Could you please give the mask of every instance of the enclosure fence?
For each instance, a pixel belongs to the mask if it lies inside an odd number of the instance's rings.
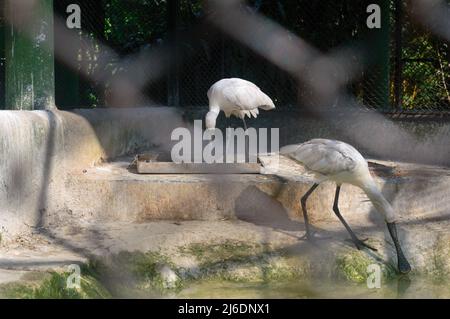
[[[303,108],[304,100],[315,94],[311,88],[281,66],[285,62],[275,63],[223,28],[217,22],[224,10],[237,10],[247,17],[264,17],[285,29],[289,47],[297,37],[314,47],[317,53],[331,56],[342,49],[349,48],[347,59],[361,66],[350,78],[344,79],[342,90],[356,99],[363,108],[394,112],[431,113],[450,112],[450,54],[449,39],[434,31],[433,23],[426,23],[420,15],[423,8],[407,0],[383,1],[326,0],[272,1],[257,0],[231,5],[236,1],[173,0],[169,1],[129,0],[53,0],[54,15],[63,19],[67,17],[66,7],[70,4],[78,4],[81,9],[81,29],[78,33],[76,48],[70,58],[72,67],[67,66],[67,61],[57,61],[55,68],[56,105],[60,108],[101,107],[123,103],[131,105],[165,105],[189,107],[203,107],[208,104],[206,92],[215,81],[225,77],[240,77],[254,82],[273,99],[279,109],[284,110]],[[158,75],[153,76],[140,87],[143,97],[131,100],[127,94],[118,97],[122,82],[115,80],[125,78],[133,83],[137,72],[153,73],[153,69],[137,68],[132,64],[138,59],[158,52],[155,64],[162,69]],[[382,10],[382,29],[370,31],[367,26],[367,7],[372,3],[378,3]],[[2,38],[0,63],[3,93],[5,80],[5,37]],[[277,51],[282,59],[296,59],[292,56],[282,54],[285,48],[274,42],[268,50]],[[439,7],[448,15],[450,2],[429,1],[431,8]],[[67,40],[55,29],[55,47]],[[304,67],[302,76],[314,77],[309,68]],[[326,104],[340,105],[337,96]],[[239,30],[243,27],[239,23],[227,26]],[[4,19],[2,17],[2,33],[6,32]],[[449,20],[437,19],[449,27]],[[247,29],[241,32],[253,32]]]

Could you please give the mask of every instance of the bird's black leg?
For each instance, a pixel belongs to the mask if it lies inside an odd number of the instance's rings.
[[[333,211],[334,211],[336,215],[350,234],[351,238],[358,250],[363,249],[361,248],[366,247],[374,251],[378,250],[368,245],[361,240],[357,238],[357,237],[352,230],[348,224],[340,213],[338,206],[338,203],[340,191],[340,185],[337,185],[333,207]]]
[[[312,240],[312,234],[310,228],[309,220],[306,207],[306,203],[308,198],[311,194],[318,186],[320,184],[315,183],[303,196],[301,199],[301,203],[304,220],[305,225],[305,229],[306,233],[305,235],[306,239],[311,240]]]
[[[392,223],[387,223],[387,226],[390,234],[392,238],[396,249],[398,261],[398,269],[400,273],[405,274],[410,272],[411,271],[411,267],[408,261],[404,255],[399,241],[398,239],[396,225],[393,221]]]
[[[243,119],[242,117],[242,119],[244,126],[244,130],[247,131],[247,124],[246,126],[245,115]]]

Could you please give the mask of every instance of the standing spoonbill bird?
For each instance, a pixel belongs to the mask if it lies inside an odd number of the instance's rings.
[[[313,240],[313,233],[311,233],[306,206],[307,199],[320,183],[326,181],[334,181],[336,184],[336,189],[333,210],[336,215],[349,233],[353,242],[359,250],[365,247],[376,250],[358,238],[340,213],[338,203],[341,184],[348,183],[356,186],[362,189],[366,194],[379,213],[383,215],[386,224],[396,249],[398,261],[398,269],[400,273],[407,273],[411,270],[411,266],[404,255],[398,238],[393,208],[381,193],[371,175],[366,161],[362,155],[352,146],[340,141],[324,139],[313,139],[304,143],[285,146],[280,149],[281,154],[293,159],[315,175],[316,181],[313,186],[309,189],[301,199],[301,204],[305,223],[306,233],[305,237],[309,240]]]
[[[258,107],[264,110],[271,110],[276,108],[271,98],[264,93],[254,83],[238,78],[226,78],[214,83],[208,91],[207,94],[209,102],[209,111],[206,116],[205,120],[207,129],[214,129],[216,126],[216,120],[221,110],[224,112],[226,117],[228,118],[233,115],[243,120],[245,130],[247,130],[245,119],[245,116],[251,117],[252,116],[256,118],[259,113]]]

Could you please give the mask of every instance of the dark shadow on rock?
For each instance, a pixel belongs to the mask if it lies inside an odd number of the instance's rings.
[[[290,219],[287,211],[279,201],[255,187],[256,186],[249,186],[243,191],[237,199],[235,205],[235,212],[238,219],[260,226],[270,227],[276,229],[288,231],[293,231],[304,230],[304,223]]]
[[[47,139],[45,154],[45,159],[42,176],[42,183],[39,194],[36,210],[38,213],[37,223],[36,224],[37,228],[41,228],[45,223],[45,214],[47,210],[48,202],[49,188],[51,180],[51,176],[53,168],[53,161],[57,136],[58,128],[58,119],[56,114],[52,111],[48,111],[47,113],[49,124],[48,141]]]

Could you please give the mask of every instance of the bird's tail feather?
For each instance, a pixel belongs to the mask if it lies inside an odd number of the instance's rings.
[[[250,110],[251,116],[252,114],[254,118],[258,118],[257,117],[259,113],[257,108],[255,109]]]

